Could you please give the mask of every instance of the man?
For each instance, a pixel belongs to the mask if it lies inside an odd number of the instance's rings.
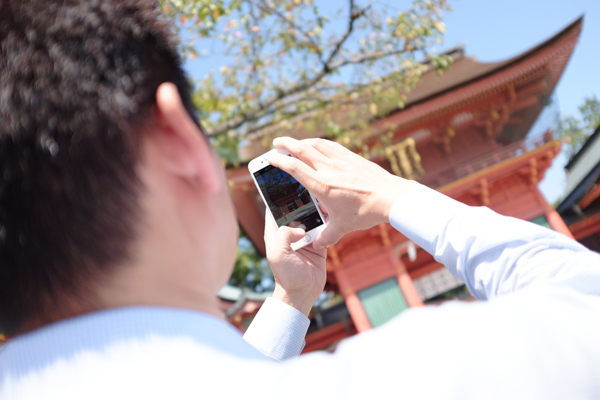
[[[19,1],[0,2],[0,329],[13,337],[0,351],[0,399],[261,398],[351,398],[394,397],[427,398],[597,398],[600,394],[600,257],[564,236],[529,223],[499,216],[485,208],[469,208],[418,184],[398,178],[336,144],[322,140],[300,142],[289,138],[275,140],[275,146],[292,152],[296,158],[274,156],[269,162],[291,173],[319,198],[329,214],[329,225],[312,246],[295,253],[288,246],[302,235],[301,229],[266,227],[267,253],[277,281],[274,297],[266,302],[244,338],[221,318],[215,295],[231,273],[238,231],[223,169],[195,121],[189,88],[170,28],[152,5],[144,1]],[[335,354],[315,353],[297,358],[308,323],[306,314],[325,284],[325,248],[347,232],[387,221],[433,254],[485,302],[408,310],[385,326],[342,342]]]

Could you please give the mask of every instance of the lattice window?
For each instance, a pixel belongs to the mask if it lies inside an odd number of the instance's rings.
[[[539,216],[530,220],[530,222],[532,222],[538,225],[545,227],[549,229],[552,229],[548,221],[544,215],[540,215],[542,216]]]
[[[396,278],[392,278],[384,281],[362,290],[357,293],[360,300],[371,325],[374,328],[383,324],[402,312],[409,307],[405,298],[399,286]]]
[[[414,280],[413,283],[422,301],[428,300],[457,287],[464,285],[464,282],[458,279],[451,274],[450,271],[445,268],[440,268],[440,269]]]

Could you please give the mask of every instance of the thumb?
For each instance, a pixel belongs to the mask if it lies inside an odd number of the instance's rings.
[[[338,229],[334,223],[329,223],[326,227],[317,237],[313,243],[313,247],[317,250],[321,250],[331,245],[336,244],[343,235],[343,233]]]
[[[277,235],[277,239],[280,243],[286,247],[289,247],[291,244],[300,240],[304,237],[305,233],[304,229],[296,228],[292,228],[287,226],[283,226],[278,229]]]

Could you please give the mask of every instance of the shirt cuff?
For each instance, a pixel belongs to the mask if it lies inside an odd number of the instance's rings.
[[[244,339],[255,348],[264,354],[280,362],[299,355],[305,344],[304,339],[311,321],[302,313],[294,308],[276,299],[270,297],[267,298],[244,335]]]

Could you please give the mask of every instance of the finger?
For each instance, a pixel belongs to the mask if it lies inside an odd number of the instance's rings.
[[[275,223],[270,215],[268,210],[266,210],[265,213],[265,223],[264,236],[264,240],[266,244],[270,242],[276,234],[277,232],[277,228]]]
[[[328,212],[326,208],[322,203],[318,203],[319,208],[325,219],[325,223],[328,224],[330,219],[329,213]]]
[[[313,194],[321,194],[318,192],[313,191],[318,188],[316,177],[316,171],[297,158],[289,157],[279,154],[270,154],[267,161],[272,165],[279,168],[293,176],[296,179]]]
[[[349,157],[356,157],[356,154],[337,142],[325,139],[319,138],[312,139],[305,139],[301,141],[309,144],[318,151],[322,154],[328,158],[333,159],[341,159]]]
[[[306,139],[302,141],[310,145],[318,151],[325,156],[329,158],[335,158],[339,159],[341,154],[340,149],[347,150],[336,142],[328,140],[319,138],[313,139]]]
[[[274,139],[273,144],[276,148],[286,150],[298,159],[299,159],[309,166],[315,168],[320,164],[328,162],[328,158],[314,148],[313,146],[306,142],[287,137],[282,137]]]
[[[340,240],[344,233],[338,230],[334,224],[330,224],[321,232],[313,242],[313,246],[316,250],[320,250],[328,247],[328,246],[336,244]]]

